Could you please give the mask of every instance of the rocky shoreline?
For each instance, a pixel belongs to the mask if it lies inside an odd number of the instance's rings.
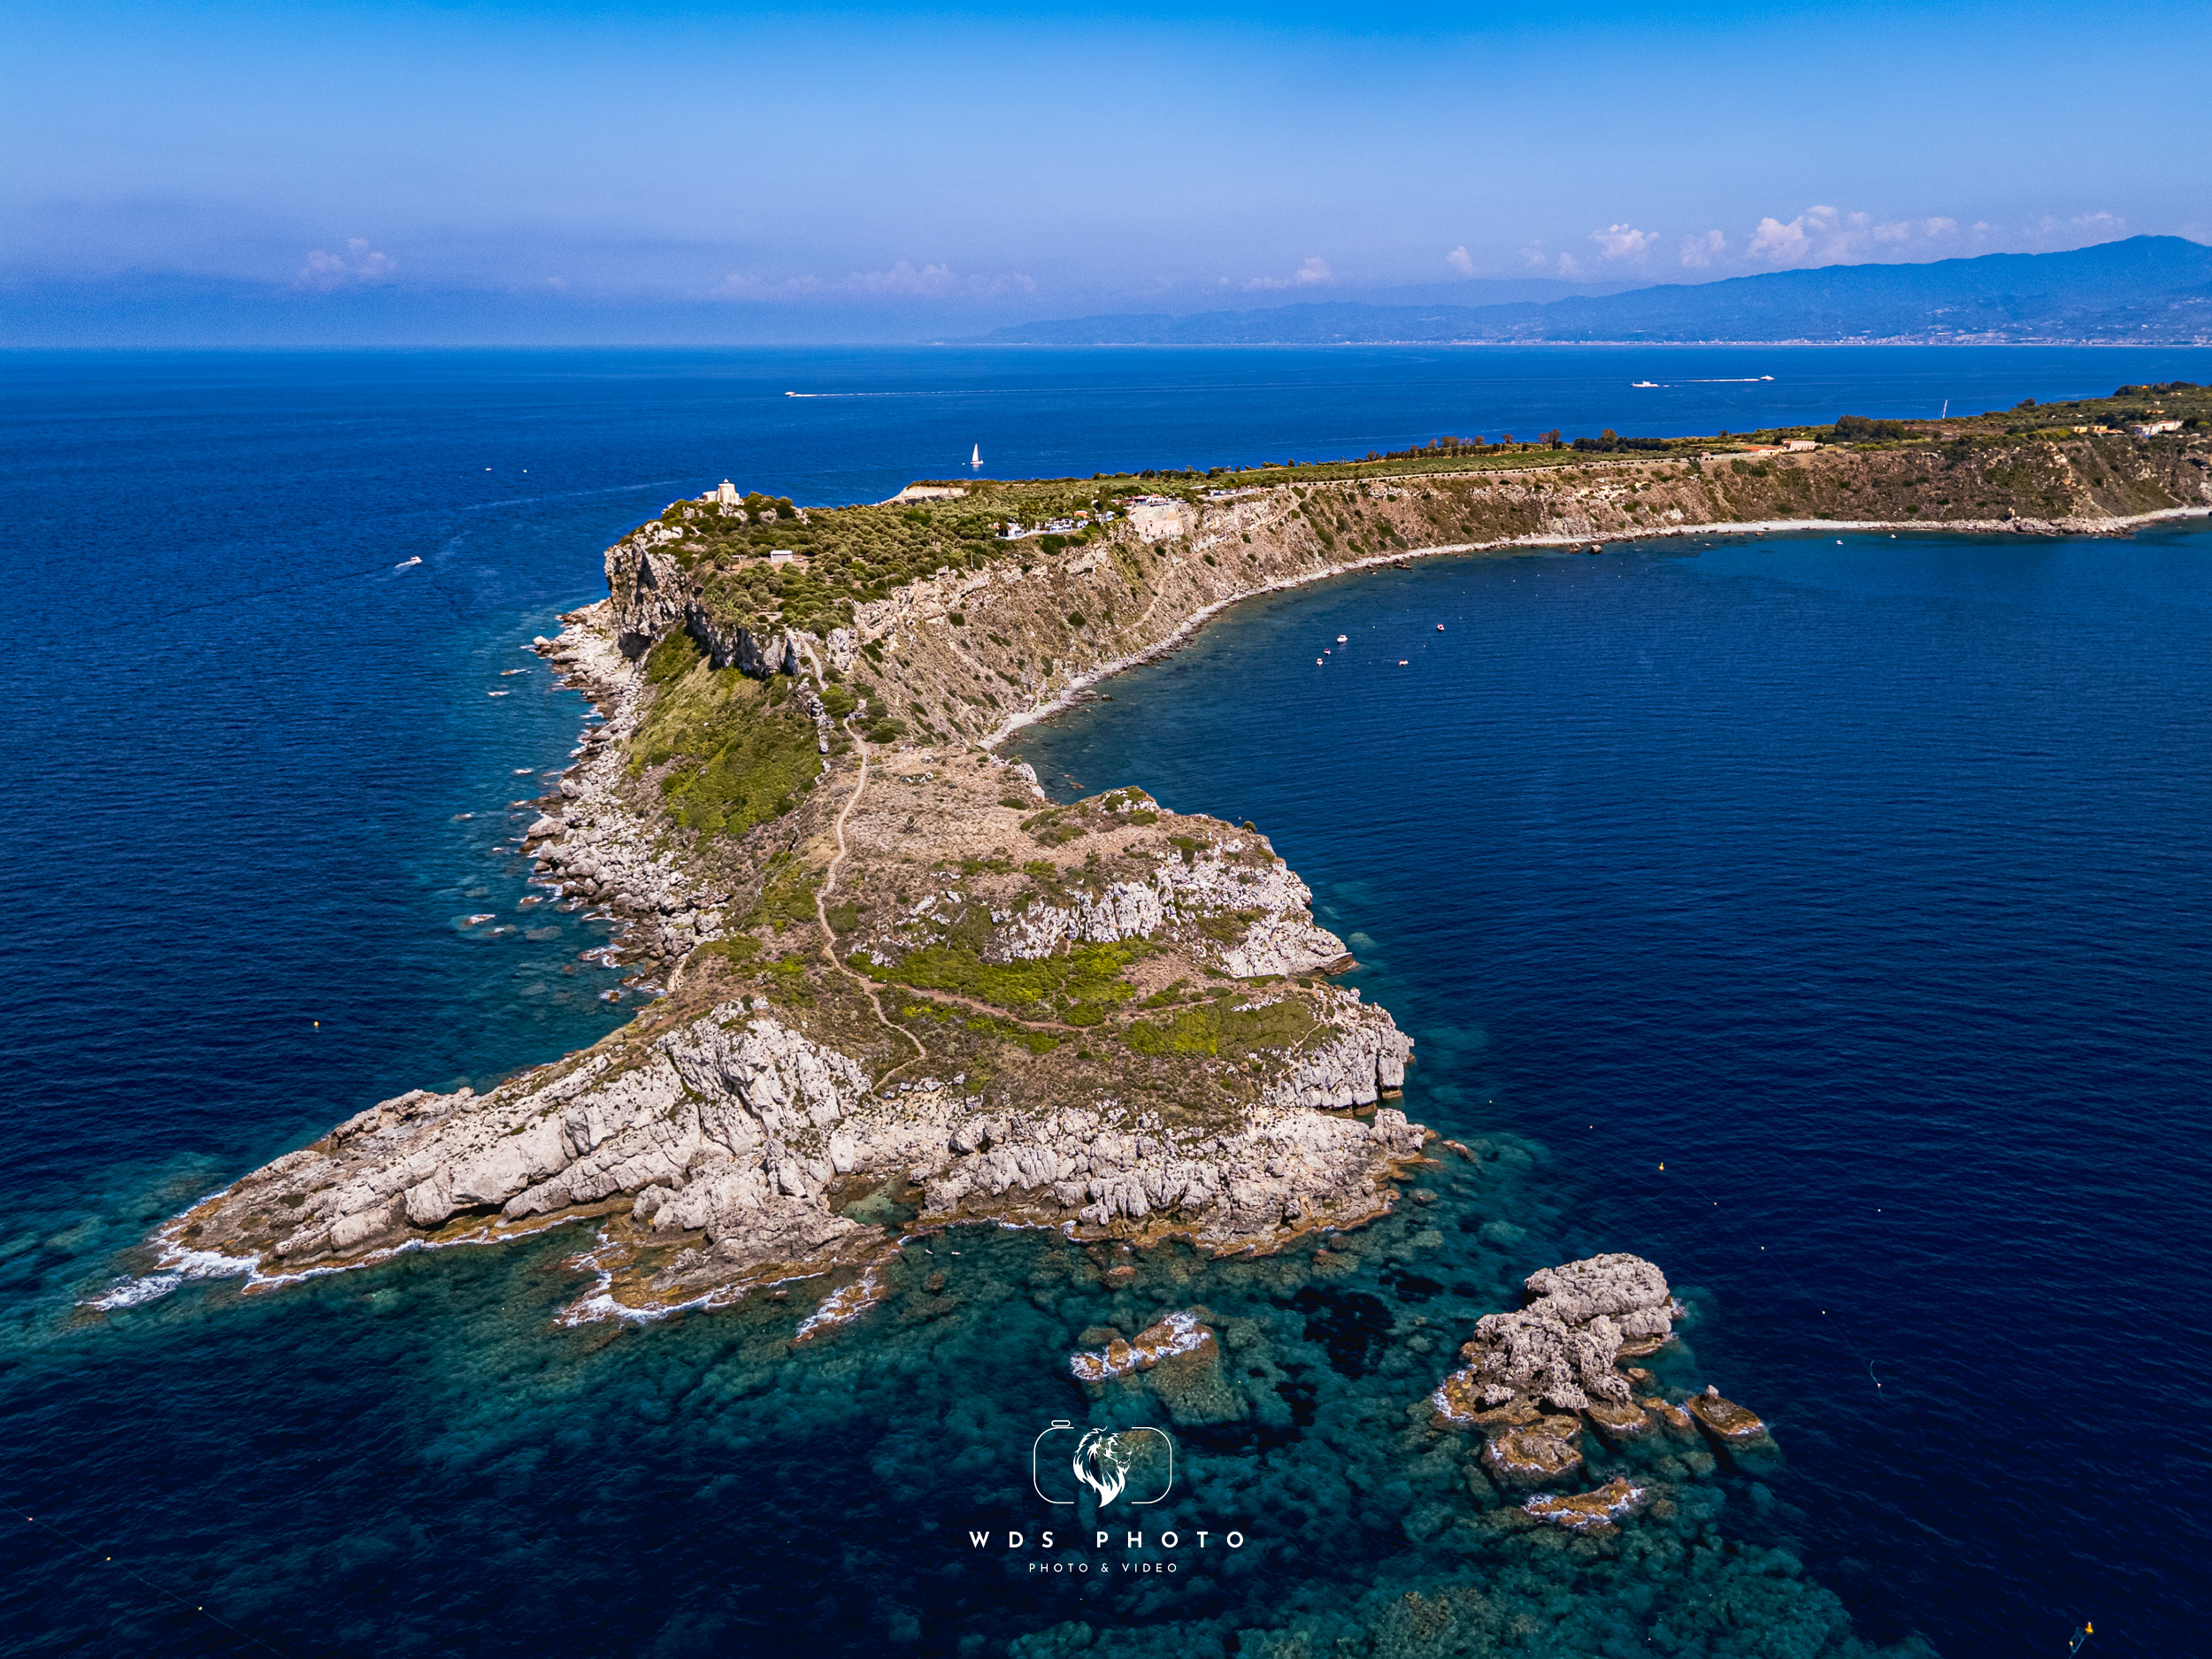
[[[522,838],[534,876],[558,901],[598,904],[624,926],[617,947],[679,992],[601,1044],[480,1094],[414,1092],[378,1105],[197,1205],[157,1240],[165,1270],[243,1272],[253,1288],[381,1260],[400,1249],[504,1241],[576,1219],[597,1224],[598,1244],[577,1260],[600,1279],[572,1317],[647,1317],[838,1271],[816,1325],[864,1312],[868,1271],[907,1238],[959,1224],[1035,1225],[1080,1238],[1182,1239],[1214,1253],[1275,1249],[1317,1228],[1355,1226],[1390,1208],[1396,1178],[1420,1156],[1427,1133],[1379,1101],[1401,1087],[1411,1046],[1387,1018],[1319,972],[1349,961],[1341,941],[1312,925],[1308,892],[1255,833],[1171,813],[1129,790],[1098,809],[1085,871],[1125,876],[994,904],[995,956],[1014,964],[1141,941],[1141,989],[1205,975],[1222,987],[1209,1002],[1171,993],[1151,1002],[1276,1024],[1233,1070],[1233,1099],[1157,1109],[1119,1095],[1099,1067],[1055,1064],[1050,1050],[995,1071],[998,1088],[961,1071],[892,1080],[881,1054],[821,1015],[819,995],[856,972],[776,949],[782,928],[747,931],[731,914],[734,893],[639,809],[626,757],[649,696],[604,603],[567,616],[562,635],[536,647],[594,705],[602,720]],[[969,767],[954,800],[933,769],[882,783],[883,856],[910,852],[917,793],[965,841],[979,818],[1018,819],[1043,799],[1027,769],[992,761]],[[893,966],[938,928],[941,888],[856,944],[853,960]],[[768,975],[784,995],[726,995],[753,953],[799,972]],[[1232,1071],[1214,1055],[1152,1059],[1170,1074]],[[987,870],[966,885],[1018,888],[1022,879]],[[869,1199],[910,1213],[903,1222],[869,1217]],[[734,933],[749,952],[700,956]],[[701,998],[687,997],[682,969],[695,961]],[[1087,1105],[1060,1098],[1070,1081],[1089,1086]],[[1046,1022],[996,1018],[1018,1038]]]
[[[476,1094],[415,1092],[382,1102],[196,1206],[155,1240],[162,1272],[243,1271],[253,1286],[378,1260],[397,1249],[499,1241],[576,1219],[597,1225],[583,1310],[633,1317],[826,1277],[826,1320],[861,1312],[871,1269],[903,1239],[956,1224],[1039,1225],[1088,1240],[1182,1239],[1214,1254],[1265,1251],[1384,1214],[1430,1135],[1393,1107],[1413,1046],[1388,1016],[1332,979],[1353,963],[1257,827],[1171,811],[1133,786],[1059,806],[995,748],[1116,672],[1164,652],[1238,600],[1420,556],[1586,546],[1624,537],[1884,529],[2100,534],[2211,511],[2203,459],[2186,447],[2068,462],[2076,511],[2055,517],[1828,518],[1801,510],[1826,499],[1921,500],[1955,457],[1847,450],[1730,471],[1632,458],[1455,477],[1388,477],[1132,497],[1072,483],[976,487],[977,503],[804,511],[757,495],[680,502],[606,551],[609,594],[534,648],[591,701],[597,720],[519,842],[556,903],[603,907],[635,989],[667,993],[599,1044]],[[1439,1392],[1440,1421],[1506,1425],[1486,1453],[1496,1471],[1548,1469],[1559,1440],[1532,1400],[1632,1425],[1611,1364],[1666,1331],[1657,1302],[1568,1322],[1566,1292],[1515,1317],[1502,1371],[1464,1374]],[[1066,535],[1022,528],[1057,505]],[[1550,1382],[1533,1396],[1522,1385],[1540,1353]]]

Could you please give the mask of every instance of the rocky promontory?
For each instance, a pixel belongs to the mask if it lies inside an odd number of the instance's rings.
[[[836,668],[878,642],[718,623],[642,534],[610,550],[611,600],[576,614],[541,651],[595,707],[580,756],[521,832],[538,883],[563,902],[597,904],[624,926],[617,952],[665,995],[596,1046],[479,1093],[414,1091],[375,1106],[197,1206],[163,1234],[165,1249],[248,1268],[257,1283],[369,1261],[414,1245],[502,1240],[579,1218],[597,1229],[595,1310],[627,1314],[729,1298],[756,1285],[866,1267],[912,1233],[977,1222],[1051,1227],[1079,1239],[1180,1237],[1210,1252],[1271,1250],[1310,1230],[1356,1226],[1385,1210],[1428,1135],[1385,1101],[1401,1090],[1412,1045],[1386,1014],[1330,977],[1351,963],[1343,941],[1313,922],[1310,893],[1255,827],[1171,810],[1133,786],[1056,806],[1030,772],[974,745],[918,746],[876,727]],[[722,765],[705,819],[686,779]]]
[[[1663,457],[1486,446],[1319,470],[932,486],[872,506],[816,510],[729,487],[671,505],[606,550],[607,593],[537,649],[594,708],[572,766],[515,826],[540,894],[617,924],[602,950],[652,1002],[605,1041],[476,1094],[413,1092],[379,1104],[200,1203],[160,1234],[160,1252],[274,1280],[426,1244],[499,1240],[582,1217],[597,1229],[598,1308],[634,1312],[741,1294],[750,1285],[865,1266],[902,1236],[960,1224],[1013,1222],[1090,1239],[1180,1236],[1211,1252],[1271,1251],[1310,1230],[1353,1227],[1385,1211],[1428,1133],[1394,1109],[1413,1044],[1340,975],[1356,964],[1259,826],[1171,810],[1135,781],[1058,803],[996,746],[1240,598],[1417,554],[1581,545],[1586,539],[1753,522],[1823,524],[1840,503],[1958,524],[2110,528],[2212,501],[2201,437],[1985,434],[1978,429],[1726,460],[1692,443]],[[1471,1423],[1517,1413],[1492,1460],[1506,1474],[1556,1464],[1544,1425],[1571,1412],[1617,1442],[1653,1429],[1615,1368],[1667,1337],[1664,1279],[1631,1257],[1562,1268],[1524,1310],[1485,1320],[1473,1364],[1438,1392],[1440,1419]],[[1736,1432],[1708,1407],[1695,1419],[1724,1439]]]

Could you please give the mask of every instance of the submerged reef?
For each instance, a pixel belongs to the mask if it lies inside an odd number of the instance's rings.
[[[1231,1653],[1290,1659],[1323,1655],[1679,1655],[1862,1658],[1876,1651],[1854,1635],[1840,1601],[1807,1579],[1789,1550],[1724,1540],[1715,1526],[1731,1492],[1776,1471],[1780,1450],[1756,1415],[1689,1382],[1656,1381],[1653,1368],[1679,1375],[1690,1363],[1672,1330],[1682,1311],[1656,1264],[1617,1253],[1570,1263],[1528,1276],[1523,1309],[1482,1317],[1460,1357],[1467,1363],[1425,1401],[1405,1403],[1399,1430],[1379,1430],[1380,1456],[1356,1471],[1356,1490],[1392,1484],[1406,1494],[1400,1548],[1376,1566],[1372,1582],[1332,1594],[1308,1587],[1281,1617],[1252,1624],[1235,1616],[1109,1630],[1076,1619],[1012,1641],[1013,1659]],[[1224,1325],[1232,1371],[1273,1375],[1279,1346],[1239,1320]],[[1165,1399],[1141,1362],[1127,1363],[1095,1388],[1125,1391],[1131,1403]],[[1885,1652],[1901,1656],[1932,1652],[1915,1638]],[[1489,1402],[1471,1415],[1451,1404],[1471,1395]],[[1624,1412],[1633,1411],[1642,1426],[1624,1432]],[[1156,1345],[1168,1335],[1165,1325],[1144,1334]]]

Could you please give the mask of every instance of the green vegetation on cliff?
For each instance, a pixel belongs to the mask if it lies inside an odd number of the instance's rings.
[[[647,659],[647,678],[659,689],[631,746],[628,765],[633,777],[665,766],[659,783],[672,818],[686,826],[708,835],[737,835],[791,809],[822,769],[814,723],[792,703],[788,680],[756,681],[734,669],[710,669],[688,635],[678,629],[655,648]]]
[[[1301,1000],[1292,998],[1257,1007],[1239,1007],[1244,994],[1237,991],[1183,1010],[1166,1021],[1138,1020],[1123,1033],[1131,1049],[1150,1056],[1223,1056],[1239,1059],[1258,1050],[1291,1048],[1312,1033],[1317,1023]]]
[[[878,979],[924,990],[941,990],[1035,1018],[1053,1017],[1075,1026],[1101,1023],[1111,1010],[1135,996],[1134,987],[1120,977],[1120,971],[1151,949],[1140,941],[1079,947],[1061,956],[999,964],[985,961],[975,950],[957,945],[932,946],[909,952],[890,968],[877,968],[860,956],[854,964]]]
[[[1011,499],[964,500],[927,506],[863,505],[834,510],[810,509],[803,518],[789,504],[751,496],[743,517],[725,514],[712,503],[678,502],[662,514],[662,522],[686,532],[668,550],[699,580],[703,599],[716,615],[760,630],[782,623],[819,634],[851,623],[854,608],[942,569],[977,569],[1001,554],[1038,557],[1089,540],[1088,530],[1009,543],[998,538],[1007,525],[1088,511],[1102,500],[1090,486],[1064,481],[1021,488]],[[794,561],[778,565],[767,557],[780,549],[794,553]]]

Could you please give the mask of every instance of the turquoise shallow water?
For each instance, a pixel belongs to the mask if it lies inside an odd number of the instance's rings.
[[[1256,603],[1025,745],[1059,792],[1124,782],[1269,829],[1421,1047],[1408,1109],[1484,1149],[1335,1264],[1204,1265],[1170,1251],[1112,1293],[1081,1251],[1011,1233],[918,1246],[861,1324],[793,1349],[804,1295],[636,1331],[560,1329],[574,1240],[418,1255],[264,1298],[208,1282],[101,1317],[83,1312],[161,1216],[386,1094],[493,1077],[588,1041],[620,1018],[583,918],[522,911],[507,806],[565,757],[582,710],[516,648],[596,589],[599,548],[668,497],[729,475],[821,501],[884,495],[980,429],[988,453],[1150,463],[1379,444],[1617,404],[1620,363],[1604,354],[1165,356],[793,353],[9,360],[6,599],[32,688],[8,734],[19,986],[4,1082],[0,1485],[16,1509],[0,1617],[25,1652],[347,1653],[1156,1652],[1316,1651],[1804,1654],[1925,1636],[1949,1655],[2039,1650],[2086,1616],[2116,1650],[2184,1651],[2200,1618],[2199,1190],[2206,1058],[2205,537],[2056,544],[1831,539],[1430,565]],[[1504,1534],[1417,1410],[1465,1327],[1536,1265],[1613,1247],[1660,1259],[1694,1310],[1675,1379],[1716,1382],[1776,1422],[1774,1465],[1680,1479],[1682,1502],[1607,1555]],[[1198,1303],[1225,1335],[1232,1394],[1179,1427],[1177,1573],[1040,1576],[967,1533],[1039,1530],[1028,1448],[1048,1424],[1149,1421],[1172,1402],[1139,1391],[1092,1399],[1064,1370],[1085,1332]],[[2003,401],[2200,373],[2180,354],[1786,355],[1763,417],[1900,409],[1940,380]],[[918,394],[788,416],[795,378]],[[1750,423],[1721,401],[1673,411],[1681,428]],[[1310,641],[1341,632],[1356,646],[1316,680]]]
[[[2193,1292],[2207,1060],[2207,621],[2212,618],[2212,534],[2189,528],[2123,541],[1774,537],[1620,548],[1607,555],[1440,560],[1261,601],[1030,745],[1048,783],[1068,794],[1141,778],[1166,803],[1262,822],[1367,965],[1357,980],[1417,1038],[1419,1116],[1455,1133],[1510,1127],[1539,1142],[1557,1218],[1529,1252],[1633,1248],[1698,1288],[1709,1315],[1695,1339],[1712,1379],[1773,1418],[1790,1467],[1755,1495],[1871,1631],[1921,1629],[1947,1653],[2032,1651],[2040,1628],[2091,1617],[2115,1647],[2185,1642],[2206,1534],[2192,1495],[2206,1446],[2157,1352],[2206,1356]],[[2115,1459],[2110,1410],[2155,1414],[2157,1447]]]

